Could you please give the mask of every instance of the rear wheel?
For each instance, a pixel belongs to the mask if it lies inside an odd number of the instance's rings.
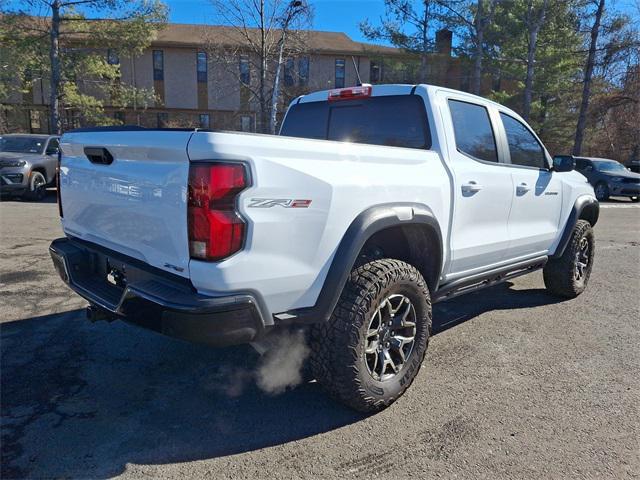
[[[42,173],[37,171],[31,173],[29,180],[29,189],[27,195],[26,195],[28,199],[39,201],[43,199],[46,193],[46,179]]]
[[[382,259],[369,262],[354,268],[344,288],[339,301],[329,321],[314,326],[311,332],[311,367],[315,378],[335,399],[357,410],[368,412],[381,410],[396,400],[410,385],[418,373],[427,348],[431,327],[431,306],[428,288],[421,274],[413,266],[397,260]]]
[[[546,288],[555,295],[567,298],[575,298],[584,291],[589,280],[593,265],[595,241],[591,225],[586,220],[578,220],[571,237],[570,241],[561,257],[554,259],[550,259],[544,268],[543,275]]]
[[[596,186],[594,190],[596,197],[598,201],[604,201],[608,200],[610,195],[608,186],[605,182],[601,182],[596,185]]]

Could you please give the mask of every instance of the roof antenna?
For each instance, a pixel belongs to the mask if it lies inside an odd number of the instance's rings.
[[[356,62],[354,56],[351,56],[354,67],[356,74],[358,82],[357,86],[361,86],[363,85]]]

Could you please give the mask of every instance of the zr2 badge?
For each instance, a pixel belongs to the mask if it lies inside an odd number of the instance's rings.
[[[290,199],[256,198],[252,198],[249,203],[248,208],[271,208],[275,206],[279,206],[285,208],[309,208],[313,200],[305,199]]]

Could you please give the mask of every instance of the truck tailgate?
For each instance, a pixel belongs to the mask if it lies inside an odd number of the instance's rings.
[[[66,234],[110,248],[172,273],[188,277],[189,257],[187,222],[187,189],[189,170],[187,147],[192,131],[147,131],[119,131],[81,132],[65,134],[61,140],[62,156],[60,171],[60,191],[63,213],[63,227]],[[99,158],[101,151],[105,156],[102,164]]]

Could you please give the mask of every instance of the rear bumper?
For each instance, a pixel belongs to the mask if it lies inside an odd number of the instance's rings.
[[[185,340],[219,347],[247,343],[255,340],[264,334],[265,324],[254,296],[247,294],[219,297],[211,297],[198,294],[188,280],[151,267],[134,259],[87,242],[68,238],[53,240],[49,250],[55,267],[62,279],[72,289],[109,317],[122,320],[163,334]],[[125,280],[116,285],[107,282],[107,274],[114,269],[123,273]]]

